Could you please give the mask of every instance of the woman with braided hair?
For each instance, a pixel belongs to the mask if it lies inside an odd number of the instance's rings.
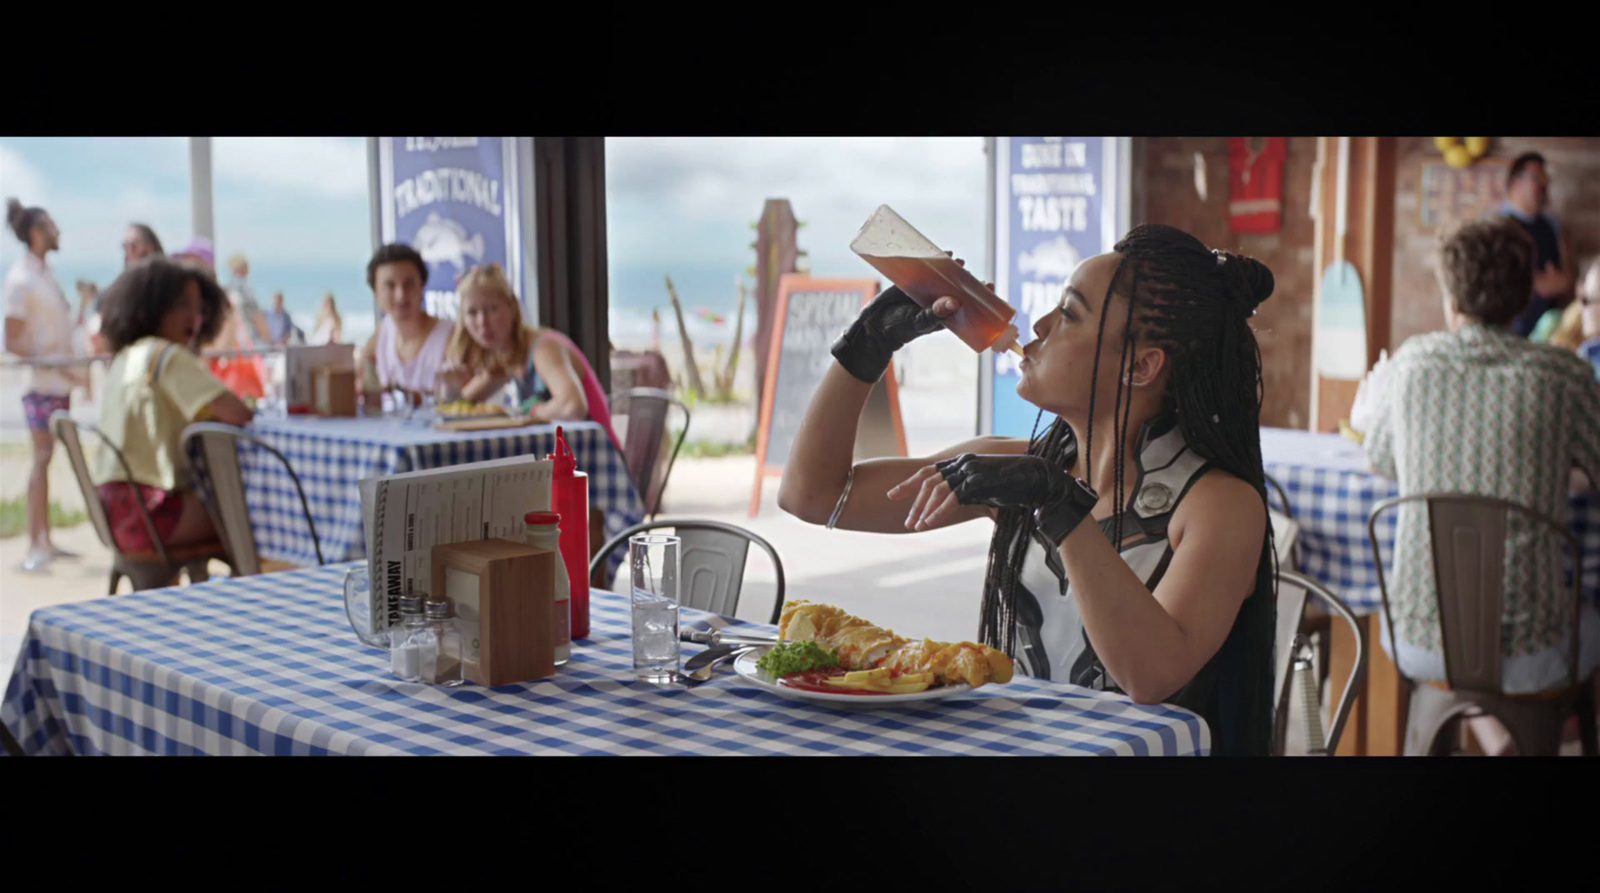
[[[1274,561],[1259,445],[1260,353],[1248,319],[1274,289],[1271,272],[1253,259],[1213,250],[1172,226],[1137,226],[1108,253],[1087,259],[1072,274],[1059,307],[1034,323],[1035,339],[1024,348],[1018,394],[1057,418],[1029,439],[980,437],[924,459],[874,459],[851,464],[856,425],[870,389],[902,345],[937,328],[960,304],[947,296],[925,311],[893,286],[871,302],[832,348],[835,361],[808,408],[780,489],[780,507],[808,522],[881,533],[916,532],[987,517],[995,523],[978,629],[982,641],[1011,655],[1025,674],[1123,693],[1142,703],[1169,702],[1205,717],[1218,755],[1265,755],[1270,752],[1275,612]]]

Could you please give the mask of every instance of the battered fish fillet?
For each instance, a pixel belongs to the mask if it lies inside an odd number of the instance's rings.
[[[786,641],[813,641],[838,653],[842,664],[852,669],[889,668],[901,673],[932,672],[940,683],[979,686],[987,682],[1006,683],[1013,677],[1013,664],[1008,656],[990,647],[970,642],[946,643],[926,639],[915,643],[832,606],[798,600],[785,604],[780,617],[779,638]]]

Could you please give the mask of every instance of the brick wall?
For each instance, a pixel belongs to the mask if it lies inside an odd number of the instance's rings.
[[[1273,297],[1262,305],[1253,320],[1262,354],[1264,386],[1262,425],[1277,427],[1303,427],[1309,422],[1312,300],[1314,284],[1314,224],[1309,211],[1312,169],[1316,158],[1316,140],[1309,137],[1290,137],[1285,171],[1283,223],[1279,233],[1261,235],[1232,233],[1227,216],[1229,173],[1226,137],[1154,137],[1134,139],[1133,222],[1161,223],[1181,228],[1211,246],[1254,257],[1272,269],[1276,283]],[[1195,153],[1205,158],[1207,197],[1202,201],[1195,188]]]
[[[1389,348],[1391,352],[1411,336],[1443,328],[1442,297],[1432,271],[1439,231],[1422,225],[1419,194],[1424,164],[1440,162],[1441,156],[1430,137],[1408,137],[1396,139],[1396,203],[1393,308]],[[1506,138],[1495,138],[1488,157],[1510,159],[1525,151],[1538,151],[1546,157],[1551,178],[1551,204],[1577,259],[1582,261],[1600,254],[1600,138]]]

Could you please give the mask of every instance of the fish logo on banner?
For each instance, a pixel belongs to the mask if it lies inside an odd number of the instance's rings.
[[[435,212],[430,212],[425,222],[418,230],[412,245],[429,265],[444,263],[450,264],[463,272],[469,265],[467,260],[482,261],[485,251],[483,234],[472,235],[469,239],[467,228],[458,221],[442,218]]]
[[[1067,279],[1081,261],[1080,255],[1064,234],[1052,241],[1038,246],[1032,251],[1022,252],[1018,258],[1018,268],[1020,272],[1031,275],[1035,278]]]

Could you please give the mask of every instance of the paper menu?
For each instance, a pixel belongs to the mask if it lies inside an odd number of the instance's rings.
[[[437,545],[500,537],[518,542],[524,541],[525,513],[550,510],[552,462],[529,455],[362,480],[359,484],[369,565],[371,629],[380,632],[400,624],[399,601],[402,596],[428,590],[432,584],[431,548]]]

